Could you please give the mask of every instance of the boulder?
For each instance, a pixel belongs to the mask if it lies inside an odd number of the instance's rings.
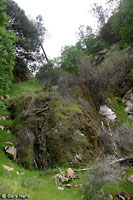
[[[74,171],[70,168],[68,168],[67,171],[67,177],[72,179],[73,178],[77,177]]]
[[[10,156],[14,159],[12,160],[16,160],[16,153],[17,155],[16,147],[15,146],[11,146],[14,144],[10,142],[6,142],[6,146],[4,148],[5,152],[10,155],[12,155]]]
[[[101,106],[100,105],[100,110],[99,111],[101,115],[101,116],[105,117],[108,121],[110,121],[114,122],[116,119],[116,115],[114,111],[112,111],[112,109],[105,105]]]

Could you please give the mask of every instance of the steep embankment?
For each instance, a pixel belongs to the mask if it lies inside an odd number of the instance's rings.
[[[40,90],[34,91],[34,94],[25,96],[21,95],[18,97],[10,100],[10,106],[11,117],[14,121],[12,126],[12,130],[16,136],[17,140],[16,146],[17,152],[16,162],[27,168],[31,169],[35,168],[40,169],[46,169],[50,167],[63,166],[82,166],[90,160],[92,156],[96,155],[97,148],[98,120],[94,103],[86,87],[82,85],[83,86],[78,88],[80,94],[77,99],[67,103],[61,98],[56,98],[56,88],[50,90],[45,88]]]

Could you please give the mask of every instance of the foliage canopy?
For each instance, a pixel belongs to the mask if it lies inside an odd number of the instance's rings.
[[[14,31],[18,37],[18,38],[17,42],[15,46],[16,55],[16,63],[14,71],[15,76],[20,78],[21,80],[25,80],[27,76],[26,75],[35,70],[36,63],[40,61],[42,58],[40,50],[40,45],[43,41],[46,30],[43,26],[42,19],[41,15],[37,17],[36,21],[30,20],[25,14],[24,10],[21,9],[14,1],[10,0],[6,0],[6,12],[10,17],[10,22],[9,20],[10,26],[10,30],[14,30]]]

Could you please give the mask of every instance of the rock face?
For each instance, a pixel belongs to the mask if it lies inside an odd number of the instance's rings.
[[[122,101],[126,104],[125,111],[128,115],[130,119],[133,119],[133,89],[130,89],[123,98]]]
[[[116,116],[115,112],[113,112],[111,108],[110,108],[105,105],[101,106],[99,111],[101,115],[107,119],[108,120],[114,122],[116,120]]]
[[[12,130],[17,137],[17,149],[16,162],[25,167],[31,169],[35,168],[38,169],[46,169],[50,167],[62,166],[80,166],[88,162],[91,157],[95,154],[97,145],[97,132],[95,124],[92,115],[96,119],[93,113],[96,113],[95,109],[92,105],[92,101],[89,103],[89,98],[86,93],[86,97],[78,99],[78,104],[68,103],[63,102],[63,99],[59,100],[55,98],[53,98],[54,94],[52,92],[51,94],[43,92],[44,93],[36,98],[30,97],[21,97],[11,103],[10,109],[12,113],[12,118],[19,117],[20,121],[17,125],[14,125]],[[81,96],[83,94],[80,92]]]

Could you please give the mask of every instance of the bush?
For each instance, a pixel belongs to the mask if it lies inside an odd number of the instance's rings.
[[[133,40],[133,25],[131,26],[126,26],[122,27],[120,31],[121,35],[121,39],[123,44],[127,44],[125,43],[130,44]]]
[[[105,185],[110,184],[114,182],[115,182],[115,180],[119,178],[122,172],[122,169],[118,163],[112,164],[111,163],[112,160],[109,157],[109,159],[98,161],[100,160],[96,160],[93,165],[89,168],[88,181],[89,182],[86,182],[84,187],[85,191],[85,199],[87,200],[87,199],[89,200],[95,197],[99,200],[104,198],[104,193],[100,194],[101,191]]]
[[[46,67],[41,69],[39,73],[37,75],[37,79],[46,87],[58,86],[57,87],[56,92],[56,96],[59,96],[65,98],[71,97],[74,98],[72,96],[74,92],[75,88],[78,84],[78,82],[77,77],[65,71],[58,67],[53,67],[52,65],[48,64],[47,65],[47,69]]]
[[[40,70],[36,75],[36,76],[40,83],[41,82],[44,86],[49,87],[55,85],[56,85],[58,78],[60,74],[60,69],[58,68],[54,68],[54,67],[53,63],[50,62],[42,66]]]
[[[109,154],[114,154],[118,157],[129,156],[133,151],[133,141],[132,130],[129,126],[128,124],[124,124],[120,126],[116,129],[111,131],[112,135],[109,134],[109,130],[105,128],[102,131],[99,135],[99,142],[101,148],[102,146],[104,153]]]
[[[108,96],[110,92],[115,91],[122,95],[127,91],[124,90],[130,89],[132,81],[131,72],[132,65],[133,61],[133,56],[129,52],[125,53],[127,52],[120,53],[116,51],[112,53],[110,50],[108,57],[103,61],[101,65],[95,67],[91,60],[85,57],[81,57],[79,65],[80,77],[82,81],[83,79],[85,83],[92,93],[94,97],[96,105],[102,104]],[[128,82],[128,89],[126,85]]]

